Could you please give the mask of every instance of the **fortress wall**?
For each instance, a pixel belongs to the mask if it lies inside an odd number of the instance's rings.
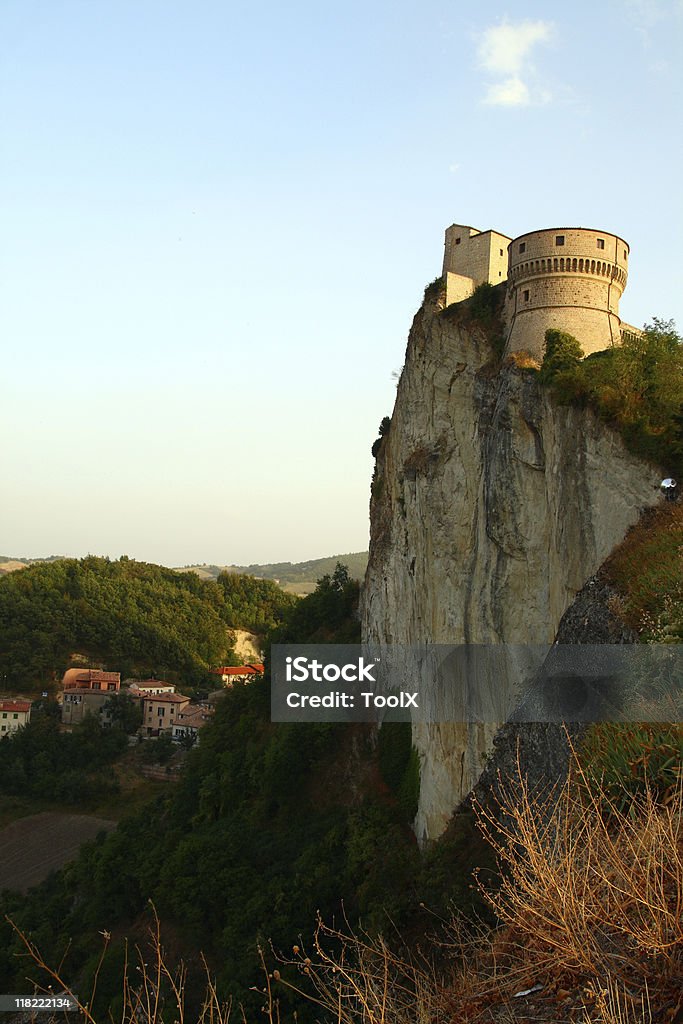
[[[545,330],[551,327],[566,331],[578,339],[587,355],[620,342],[619,301],[627,280],[628,244],[617,236],[591,229],[569,228],[553,228],[520,236],[511,243],[505,313],[508,328],[507,353],[526,349],[540,360],[543,356]]]
[[[447,271],[445,273],[446,293],[446,297],[445,301],[447,306],[453,303],[460,302],[470,297],[474,289],[474,282],[472,278]]]
[[[488,275],[486,279],[494,285],[503,281],[507,278],[508,268],[508,247],[511,241],[509,237],[494,231],[486,232],[489,242],[489,246]]]
[[[520,278],[515,284],[517,295],[517,312],[543,306],[554,305],[564,307],[585,307],[612,312],[618,315],[618,301],[621,294],[621,288],[612,284],[608,278],[603,280],[586,275],[572,275],[547,274]]]
[[[446,229],[443,268],[443,273],[451,272],[466,277],[473,277],[471,263],[473,252],[471,245],[471,238],[479,235],[478,230],[468,226],[454,224]]]
[[[545,332],[549,329],[556,329],[570,333],[579,340],[585,355],[608,348],[620,341],[620,318],[601,310],[566,307],[549,306],[532,309],[516,319],[509,337],[506,350],[507,353],[523,350],[529,351],[539,362],[542,360],[545,347]]]

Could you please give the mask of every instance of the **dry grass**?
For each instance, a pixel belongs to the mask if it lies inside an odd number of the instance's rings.
[[[587,1014],[584,1018],[584,1024],[591,1024],[591,1021],[598,1021],[602,1024],[650,1024],[653,1020],[648,989],[638,998],[634,998],[625,986],[620,989],[616,983],[610,980],[605,988],[597,991],[595,997],[594,1013],[592,1017]]]
[[[519,369],[523,369],[540,370],[541,364],[539,360],[526,350],[520,350],[510,354],[506,359],[504,364],[514,366]]]
[[[403,468],[404,475],[409,479],[414,479],[418,475],[427,472],[436,463],[443,453],[445,446],[445,439],[441,436],[437,441],[427,445],[423,444],[414,448],[404,461]]]
[[[171,1020],[176,1024],[186,1024],[185,994],[186,990],[186,969],[182,963],[177,967],[170,966],[161,942],[160,923],[156,910],[152,905],[153,925],[150,929],[148,950],[135,945],[135,962],[130,963],[127,946],[122,981],[123,1007],[115,1020],[110,1010],[105,1018],[96,1019],[93,1009],[97,993],[99,973],[108,949],[111,935],[104,930],[102,949],[89,997],[86,1001],[81,1001],[62,975],[61,965],[55,968],[46,963],[34,943],[10,921],[23,943],[31,960],[53,980],[49,988],[50,993],[60,992],[70,996],[77,1002],[82,1020],[89,1024],[151,1024],[167,1024]],[[231,1012],[231,1005],[220,1000],[206,961],[202,955],[206,976],[205,996],[198,1015],[192,1015],[197,1024],[228,1024]]]
[[[598,984],[610,978],[643,992],[648,979],[655,979],[664,990],[683,978],[683,849],[681,828],[682,790],[680,783],[666,807],[647,788],[639,802],[622,811],[606,792],[592,784],[576,763],[561,791],[542,802],[534,798],[522,778],[504,792],[500,808],[478,808],[480,826],[496,852],[502,872],[500,888],[492,892],[480,884],[481,891],[501,922],[507,925],[519,958],[532,965],[536,972],[548,971],[588,979]]]
[[[277,956],[283,971],[276,969],[269,975],[275,982],[316,1005],[338,1024],[443,1024],[451,1021],[450,1009],[443,995],[443,983],[427,960],[405,960],[396,955],[386,941],[355,933],[347,924],[343,930],[327,926],[319,919],[310,955],[298,945],[293,946],[291,957]],[[292,971],[287,968],[293,968],[301,983],[291,980]]]

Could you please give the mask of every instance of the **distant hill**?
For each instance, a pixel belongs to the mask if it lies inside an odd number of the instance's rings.
[[[52,555],[42,559],[32,559],[8,556],[0,556],[0,574],[7,573],[26,568],[30,565],[46,562],[51,562],[63,559],[66,556],[56,555]]]
[[[0,557],[0,574],[6,574],[17,570],[27,568],[28,562],[22,560]]]
[[[257,564],[242,566],[234,565],[196,564],[176,567],[177,571],[191,571],[204,580],[216,580],[221,572],[238,573],[275,581],[287,592],[299,595],[305,595],[313,591],[317,582],[322,576],[333,573],[338,561],[346,565],[352,578],[360,580],[364,578],[369,554],[365,551],[331,556],[295,563],[288,562]],[[0,575],[25,568],[30,565],[63,560],[64,556],[53,555],[43,559],[16,558],[7,556],[0,556]]]
[[[194,572],[203,579],[216,579],[221,572],[241,573],[278,582],[285,591],[301,595],[309,594],[315,589],[316,581],[326,574],[332,574],[338,561],[346,565],[352,578],[362,580],[364,576],[368,558],[368,552],[356,552],[325,557],[297,563],[286,562],[259,564],[222,566],[207,564],[183,566],[181,570]]]

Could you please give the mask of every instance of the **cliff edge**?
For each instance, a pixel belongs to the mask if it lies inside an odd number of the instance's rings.
[[[618,435],[587,409],[555,404],[548,391],[540,386],[536,375],[510,359],[501,366],[487,332],[474,318],[471,300],[443,310],[443,296],[428,296],[413,321],[390,427],[379,446],[372,487],[370,555],[362,601],[363,640],[385,643],[550,643],[555,639],[560,621],[576,596],[644,509],[660,502],[658,470],[627,453]],[[444,829],[454,809],[473,787],[492,749],[496,726],[443,723],[413,726],[413,740],[421,759],[421,791],[415,827],[419,840],[435,839]]]

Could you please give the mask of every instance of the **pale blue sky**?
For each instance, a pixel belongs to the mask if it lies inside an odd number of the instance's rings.
[[[683,4],[678,0],[581,0],[570,4],[351,0],[341,5],[203,0],[0,0],[0,334],[4,351],[0,410],[0,555],[107,553],[176,564],[296,560],[367,547],[371,447],[380,419],[391,411],[408,330],[425,284],[440,273],[445,226],[456,221],[515,235],[541,227],[583,225],[620,233],[631,245],[630,278],[620,311],[629,323],[673,317],[683,329],[681,151]]]

